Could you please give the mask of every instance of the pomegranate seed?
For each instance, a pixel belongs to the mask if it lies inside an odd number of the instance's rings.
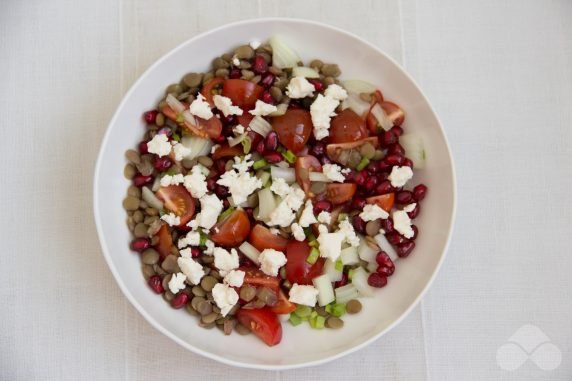
[[[274,131],[270,131],[264,140],[265,149],[268,151],[275,151],[278,147],[278,136],[276,132]]]
[[[375,177],[371,176],[373,177],[368,177],[364,183],[364,186],[367,191],[373,192],[375,188],[377,185],[378,181],[377,177]]]
[[[348,277],[346,273],[344,271],[342,274],[342,278],[338,281],[335,282],[335,288],[341,287],[347,284],[348,282]]]
[[[387,277],[392,276],[395,270],[395,267],[390,267],[378,266],[378,269],[377,267],[376,272]]]
[[[316,215],[323,211],[330,212],[332,211],[332,205],[329,201],[323,200],[315,203],[314,204],[314,214]]]
[[[228,126],[230,131],[228,132],[231,134],[233,134],[232,130],[232,126],[236,125],[237,123],[237,119],[235,115],[230,114],[226,116],[222,115],[221,116],[221,121],[226,125],[224,126]]]
[[[389,219],[382,219],[381,222],[381,226],[383,230],[384,230],[386,234],[390,233],[394,231],[393,223],[391,219],[387,218]]]
[[[215,194],[220,198],[226,197],[229,195],[229,191],[226,187],[218,184],[215,190]]]
[[[405,154],[405,151],[402,146],[398,143],[395,143],[388,146],[388,150],[387,155],[398,154],[396,155],[401,155],[401,156]]]
[[[379,165],[375,162],[372,162],[367,165],[366,169],[368,173],[373,174],[377,173],[379,169],[378,166]]]
[[[145,121],[147,124],[151,124],[155,123],[156,118],[158,114],[158,111],[156,110],[151,110],[146,112],[145,112],[143,116]]]
[[[324,84],[320,80],[314,79],[309,79],[308,82],[309,82],[314,86],[315,90],[315,91],[320,92],[324,89]]]
[[[376,193],[379,195],[387,194],[392,192],[393,191],[393,187],[390,182],[391,181],[385,180],[384,179],[376,188]]]
[[[387,283],[387,277],[383,275],[376,272],[369,275],[368,280],[368,284],[373,287],[380,288],[384,287]]]
[[[215,190],[217,185],[216,183],[216,179],[212,178],[210,178],[206,180],[207,184],[207,189],[212,192],[213,191]]]
[[[416,203],[416,205],[414,209],[410,212],[407,213],[410,219],[413,219],[417,217],[420,211],[420,207],[419,203]]]
[[[256,146],[256,152],[258,152],[260,154],[264,154],[266,148],[265,145],[264,141],[261,140]]]
[[[354,209],[358,209],[359,210],[363,209],[366,204],[366,203],[365,199],[357,197],[353,199],[351,204]]]
[[[331,164],[332,164],[332,161],[325,155],[324,155],[319,158],[319,159],[322,165]]]
[[[386,238],[390,244],[391,243],[393,245],[398,245],[403,243],[407,240],[397,232],[395,231],[391,231],[393,232],[386,232]]]
[[[381,134],[378,139],[381,146],[382,147],[388,147],[388,146],[397,142],[397,139],[394,133],[390,130],[391,131],[386,131]]]
[[[241,77],[241,73],[240,69],[235,67],[236,68],[231,69],[229,74],[229,78],[232,79],[237,79]]]
[[[223,201],[223,209],[225,209],[225,210],[229,208],[230,207],[230,203],[228,199],[225,198]]]
[[[221,133],[218,137],[214,138],[213,139],[213,140],[215,143],[220,144],[225,143],[226,139],[225,135]]]
[[[359,215],[355,215],[352,219],[352,224],[356,232],[361,233],[363,234],[365,231],[365,227],[366,223],[365,222]]]
[[[225,159],[221,159],[223,158],[215,160],[215,167],[218,173],[221,174],[225,172],[226,163]]]
[[[141,174],[138,174],[133,177],[133,184],[138,187],[141,187],[152,182],[153,181],[153,177],[151,176],[145,176]]]
[[[367,171],[363,170],[359,172],[354,176],[354,180],[357,185],[363,185],[368,178],[369,177],[367,173]]]
[[[403,191],[397,192],[395,196],[395,202],[399,204],[410,204],[413,199],[413,193],[410,191],[405,190]]]
[[[270,93],[271,92],[265,91],[262,94],[260,99],[264,102],[270,104],[274,104],[274,99]]]
[[[376,256],[376,261],[379,266],[388,267],[394,267],[394,263],[393,262],[387,253],[383,251],[380,251]]]
[[[153,163],[154,168],[160,172],[166,171],[168,169],[172,166],[172,162],[169,157],[165,156],[163,157],[156,157]]]
[[[262,77],[261,84],[263,86],[266,88],[268,88],[272,86],[274,82],[275,78],[274,74],[268,73]]]
[[[413,162],[409,158],[405,158],[403,161],[402,166],[407,166],[411,168],[415,167],[414,166]]]
[[[178,309],[182,308],[186,305],[189,300],[189,296],[186,293],[180,292],[173,298],[171,302],[171,306],[176,309]]]
[[[282,156],[280,153],[276,152],[271,152],[263,156],[267,162],[273,164],[282,161]]]
[[[416,239],[418,235],[418,229],[416,225],[411,225],[411,227],[414,233],[412,237],[409,239],[413,240],[417,240]]]
[[[401,127],[397,126],[395,126],[390,129],[390,130],[394,135],[398,137],[402,136],[404,131]]]
[[[199,257],[201,253],[201,250],[197,247],[191,247],[191,256],[194,258]]]
[[[146,154],[148,153],[148,149],[147,142],[143,141],[141,143],[140,141],[138,148],[140,153],[142,154]]]
[[[406,257],[412,252],[415,247],[415,242],[411,241],[407,241],[397,246],[397,250],[396,250],[399,257]]]
[[[150,241],[146,238],[136,238],[131,242],[130,246],[131,250],[141,253],[140,252],[150,247]]]
[[[387,156],[382,160],[388,165],[393,166],[400,165],[402,164],[404,159],[403,156],[398,155],[394,154],[392,154]]]
[[[413,190],[413,193],[415,200],[419,202],[420,201],[424,199],[426,195],[426,193],[428,189],[424,184],[420,184],[416,186],[415,186]]]
[[[315,156],[320,156],[325,154],[325,145],[322,143],[317,143],[311,148],[310,153]]]
[[[383,173],[387,173],[391,171],[392,167],[392,166],[383,161],[379,161],[378,166],[378,168],[379,172]]]
[[[265,60],[263,56],[259,55],[256,55],[253,60],[252,65],[253,70],[258,74],[265,74],[268,69],[268,65]]]
[[[169,138],[171,138],[172,134],[173,134],[172,130],[168,127],[164,127],[160,129],[157,132],[158,135],[165,135]]]
[[[162,285],[162,280],[160,276],[156,275],[149,277],[148,283],[151,288],[154,292],[158,294],[162,294],[165,291]]]

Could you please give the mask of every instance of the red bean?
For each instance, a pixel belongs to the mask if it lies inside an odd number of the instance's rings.
[[[143,115],[144,119],[147,124],[151,124],[155,123],[158,112],[157,110],[152,110],[145,112]]]
[[[415,247],[415,242],[411,241],[407,241],[403,243],[399,245],[398,245],[396,250],[399,257],[406,257],[412,252]]]
[[[393,167],[382,160],[378,162],[378,168],[379,172],[384,173],[389,173],[391,170],[392,168]]]
[[[172,162],[169,157],[165,156],[163,157],[156,157],[153,163],[154,168],[160,172],[166,171],[168,169],[172,166]]]
[[[395,266],[391,267],[378,266],[378,269],[377,267],[376,272],[387,277],[392,276],[395,270]]]
[[[414,209],[410,212],[407,213],[410,219],[413,219],[417,217],[420,211],[420,204],[418,203],[416,203],[416,205]]]
[[[380,195],[387,194],[393,192],[393,187],[390,182],[391,181],[385,180],[384,179],[376,188],[376,194]]]
[[[390,232],[386,232],[386,238],[390,244],[391,243],[393,245],[398,245],[403,243],[407,240],[396,231],[392,231]]]
[[[324,89],[324,83],[317,79],[310,79],[307,81],[311,83],[314,85],[315,91],[320,92]]]
[[[319,158],[319,159],[322,165],[331,164],[332,164],[332,161],[325,155],[324,155]]]
[[[364,186],[367,191],[372,192],[374,191],[376,186],[377,186],[378,181],[377,177],[375,177],[371,176],[373,177],[368,177],[364,183]]]
[[[219,198],[228,197],[229,195],[229,191],[227,187],[221,185],[217,185],[217,186],[215,189],[215,193]]]
[[[376,261],[379,266],[390,267],[394,266],[393,262],[387,253],[383,251],[381,251],[377,253],[376,257]]]
[[[212,192],[213,191],[215,190],[217,185],[216,183],[216,179],[214,178],[209,178],[206,180],[207,184],[207,189]]]
[[[390,131],[394,133],[394,135],[398,137],[402,136],[404,131],[403,128],[402,128],[398,126],[395,126],[390,129]]]
[[[399,204],[408,204],[412,202],[413,200],[413,194],[412,192],[407,190],[403,190],[396,193],[395,198],[395,202]]]
[[[414,166],[413,163],[409,158],[405,158],[403,161],[402,166],[407,166],[411,168],[415,167]]]
[[[189,300],[189,296],[186,293],[180,292],[173,298],[171,302],[171,306],[176,309],[178,309],[182,308],[186,305]]]
[[[354,215],[352,219],[352,224],[356,232],[361,233],[361,234],[365,233],[365,228],[366,224],[364,220],[358,215]]]
[[[392,155],[387,155],[383,160],[387,165],[392,166],[397,166],[402,164],[404,160],[404,157],[400,155],[394,154],[390,154]]]
[[[375,162],[371,162],[367,165],[366,169],[368,173],[373,174],[377,173],[379,170],[378,164]]]
[[[381,226],[383,230],[384,230],[386,234],[390,233],[394,231],[393,223],[391,219],[389,218],[387,219],[382,219],[381,222]]]
[[[138,187],[141,187],[152,182],[153,181],[153,177],[151,176],[145,176],[141,174],[138,174],[133,177],[133,184]]]
[[[276,132],[274,131],[270,131],[264,140],[265,149],[268,151],[275,151],[278,147],[278,136]]]
[[[420,184],[416,186],[415,186],[413,190],[413,193],[415,200],[419,202],[425,198],[428,188],[424,184]]]
[[[230,70],[229,77],[231,79],[239,79],[241,77],[241,73],[240,69],[236,68],[234,68]]]
[[[409,239],[414,240],[417,238],[418,234],[418,229],[416,225],[411,225],[411,227],[414,233],[412,237]]]
[[[310,151],[311,154],[315,156],[319,156],[324,155],[325,151],[325,145],[322,143],[315,143],[317,144],[313,145]]]
[[[131,250],[141,253],[141,252],[150,247],[150,243],[149,239],[145,238],[136,238],[131,242],[130,246]]]
[[[358,185],[360,186],[363,185],[369,176],[365,170],[363,170],[355,174],[354,178],[354,182]]]
[[[261,140],[256,146],[256,152],[258,152],[260,154],[264,154],[265,150],[265,144],[263,140]]]
[[[387,154],[390,155],[395,154],[400,155],[404,155],[405,153],[405,151],[402,146],[398,143],[394,143],[388,147],[388,151]]]
[[[149,277],[148,284],[154,292],[158,294],[162,294],[165,291],[162,285],[162,280],[160,276],[156,275]]]
[[[323,200],[321,201],[315,202],[314,205],[313,210],[314,208],[314,214],[316,215],[323,211],[330,212],[332,211],[332,205],[329,201],[325,200]]]
[[[275,104],[274,99],[270,93],[271,92],[265,91],[264,91],[259,99],[266,103],[271,104]]]
[[[266,73],[268,69],[268,65],[265,60],[263,56],[259,55],[256,55],[253,60],[252,65],[253,70],[258,74],[262,74]]]
[[[282,156],[280,153],[276,152],[272,152],[265,154],[264,157],[268,163],[274,164],[279,162],[282,161]]]
[[[142,154],[146,154],[148,153],[148,149],[147,142],[143,141],[141,143],[140,141],[138,148],[140,153]]]
[[[270,73],[266,73],[262,78],[261,82],[260,82],[263,87],[268,88],[272,86],[274,82],[275,78],[276,77],[272,74]]]
[[[388,146],[397,142],[397,139],[394,133],[390,130],[391,131],[386,131],[379,135],[378,140],[382,148],[383,147],[388,147]]]
[[[376,272],[377,273],[371,273],[368,278],[368,284],[373,287],[380,288],[386,286],[387,282],[387,277],[383,275]]]
[[[348,277],[346,273],[344,271],[342,274],[342,278],[338,281],[335,282],[334,287],[336,288],[341,287],[347,284],[348,282]]]
[[[163,127],[157,131],[157,135],[164,135],[168,137],[168,138],[172,138],[171,137],[173,133],[172,130],[168,127]]]
[[[358,197],[354,197],[351,203],[351,204],[353,208],[358,210],[362,210],[366,204],[366,200],[362,198]]]

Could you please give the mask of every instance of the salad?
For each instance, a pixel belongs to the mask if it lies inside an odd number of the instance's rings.
[[[400,261],[412,253],[420,229],[412,223],[419,214],[428,188],[422,184],[413,185],[413,173],[425,166],[425,152],[421,136],[404,133],[405,112],[373,85],[361,80],[340,80],[339,65],[315,59],[305,66],[295,52],[275,36],[264,44],[252,42],[214,59],[210,72],[186,74],[180,82],[168,86],[160,103],[143,115],[146,126],[140,145],[127,151],[124,174],[132,183],[122,204],[128,215],[127,224],[134,237],[129,246],[140,255],[143,275],[152,291],[161,295],[174,309],[185,309],[204,328],[218,327],[225,333],[253,333],[271,347],[282,340],[282,324],[307,324],[315,329],[341,329],[346,315],[361,311],[360,298],[375,296],[377,289],[385,287]]]

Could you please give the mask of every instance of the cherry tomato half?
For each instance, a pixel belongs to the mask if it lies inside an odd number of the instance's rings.
[[[317,276],[321,275],[324,264],[324,258],[320,258],[313,264],[309,264],[307,261],[308,255],[310,254],[311,248],[306,241],[291,240],[288,243],[286,250],[287,263],[286,264],[286,274],[289,282],[305,285],[312,284],[312,280]]]
[[[241,309],[237,311],[236,318],[243,326],[247,327],[258,337],[269,346],[273,346],[281,342],[282,334],[282,327],[277,315],[268,308],[263,308],[259,309]]]
[[[326,198],[334,204],[341,204],[352,199],[357,189],[356,184],[352,183],[344,183],[340,184],[327,184],[326,189]]]
[[[221,246],[230,247],[234,247],[240,245],[248,236],[250,232],[250,222],[247,214],[244,210],[236,209],[231,214],[215,225],[213,232],[210,237],[211,240]]]
[[[311,171],[322,172],[322,167],[318,159],[311,155],[307,155],[298,157],[295,163],[295,168],[296,180],[302,188],[307,195],[310,190],[311,184],[309,175]]]
[[[363,119],[352,110],[348,108],[341,112],[331,120],[329,142],[334,144],[339,143],[343,143],[354,142],[368,137],[365,120]]]
[[[302,109],[288,109],[284,115],[272,118],[271,122],[273,129],[278,135],[280,143],[296,154],[302,150],[309,139],[312,132],[313,126],[310,112]]]
[[[172,185],[167,187],[161,187],[156,193],[157,197],[163,201],[165,208],[172,212],[176,215],[180,217],[180,222],[179,226],[183,226],[192,219],[195,213],[195,202],[189,192],[181,185]]]
[[[366,202],[370,204],[376,204],[381,208],[388,212],[390,211],[393,206],[395,198],[395,197],[394,193],[389,193],[387,194],[386,194],[375,196],[370,197],[366,199]]]
[[[249,242],[260,251],[267,249],[272,249],[280,251],[285,251],[288,241],[287,239],[280,236],[272,233],[269,229],[262,225],[258,224],[253,227],[250,233]]]
[[[233,104],[246,111],[254,108],[256,102],[264,90],[261,86],[246,80],[240,79],[229,79],[224,81],[222,91],[222,95],[231,99]]]

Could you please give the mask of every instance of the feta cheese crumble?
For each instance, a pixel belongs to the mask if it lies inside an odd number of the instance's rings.
[[[298,76],[291,79],[287,87],[286,91],[286,95],[288,95],[291,99],[295,99],[304,98],[308,96],[312,96],[315,89],[314,85],[308,81],[305,77]]]
[[[277,226],[286,227],[290,225],[295,219],[296,215],[284,200],[278,204],[278,206],[271,212],[268,224],[270,226]]]
[[[234,204],[239,205],[246,201],[248,196],[258,189],[262,187],[262,181],[256,177],[251,175],[248,170],[252,165],[254,161],[249,161],[251,155],[246,155],[242,161],[241,161],[240,157],[235,157],[235,164],[233,165],[233,169],[224,173],[216,183],[228,187]]]
[[[184,289],[186,287],[185,282],[186,278],[185,274],[181,273],[176,273],[178,274],[173,274],[171,278],[168,283],[168,287],[170,291],[174,294],[176,294],[180,291]]]
[[[240,107],[232,105],[232,100],[227,97],[219,95],[214,95],[213,100],[215,105],[225,116],[232,115],[242,115],[243,111]]]
[[[319,292],[314,286],[310,285],[301,285],[294,283],[289,292],[289,301],[294,303],[308,306],[312,307],[316,304],[317,300],[317,296]]]
[[[226,285],[227,284],[232,287],[241,287],[243,283],[245,275],[245,272],[241,270],[232,270],[224,277],[223,281]]]
[[[212,290],[213,298],[217,306],[221,311],[221,316],[226,316],[238,301],[239,297],[236,291],[228,285],[220,283],[217,283]]]
[[[408,213],[413,211],[416,207],[416,203],[411,203],[413,204],[410,204],[404,207],[403,208],[402,210]]]
[[[194,285],[198,285],[205,274],[202,265],[191,258],[180,257],[177,259],[177,263],[188,281],[189,282]]]
[[[321,211],[318,215],[317,220],[318,218],[318,222],[325,224],[330,224],[331,222],[331,215],[329,212],[325,211]]]
[[[249,113],[255,116],[265,116],[277,111],[277,107],[274,105],[266,103],[260,100],[257,100],[255,106],[254,110],[249,111]]]
[[[180,224],[180,217],[171,212],[172,213],[164,214],[165,215],[161,216],[161,220],[165,221],[169,226],[176,226]]]
[[[339,165],[335,164],[324,164],[322,167],[323,173],[327,178],[335,182],[339,182],[342,183],[346,180],[344,176],[341,172],[341,168]]]
[[[237,136],[243,134],[245,131],[245,127],[239,124],[233,128],[233,133]]]
[[[272,249],[264,249],[259,256],[260,268],[265,274],[272,276],[277,276],[280,268],[286,264],[287,260],[285,256],[282,252]]]
[[[161,177],[160,182],[161,187],[165,187],[173,185],[178,185],[184,182],[184,176],[181,174],[177,174],[172,176],[170,175],[165,175]]]
[[[280,235],[280,230],[275,228],[271,228],[269,229],[272,234],[276,235]]]
[[[175,143],[173,146],[173,150],[176,162],[177,161],[181,161],[187,156],[191,153],[191,149],[187,148],[183,144],[179,143]]]
[[[285,181],[283,178],[277,178],[272,180],[272,183],[270,188],[272,192],[276,194],[281,197],[286,197],[286,196],[290,191],[290,187]]]
[[[200,198],[204,196],[208,191],[207,187],[206,178],[199,165],[195,165],[191,170],[184,178],[184,186],[194,198]]]
[[[305,206],[304,210],[303,210],[298,222],[302,228],[305,228],[313,224],[318,222],[315,217],[313,211],[313,205],[311,200],[307,200],[305,204]]]
[[[215,245],[213,241],[209,240],[208,239],[205,243],[205,250],[202,252],[206,255],[214,255],[214,253]]]
[[[310,111],[313,125],[314,127],[313,132],[314,136],[317,140],[321,140],[329,135],[330,122],[331,118],[336,115],[334,111],[339,106],[339,100],[319,94],[310,107]]]
[[[172,146],[168,141],[168,137],[164,134],[156,134],[147,144],[148,152],[158,155],[160,157],[166,156],[170,154]]]
[[[236,249],[232,248],[230,252],[224,249],[225,248],[215,247],[214,250],[214,263],[220,274],[224,276],[230,271],[239,268],[239,258]]]
[[[404,166],[400,167],[398,166],[394,166],[388,178],[390,181],[392,186],[397,188],[402,187],[413,177],[413,173],[412,169],[408,166]]]
[[[216,144],[211,147],[211,152],[210,150],[211,155],[215,153],[217,149],[219,149],[221,147],[220,144]]]
[[[190,104],[189,110],[191,114],[201,118],[207,120],[213,117],[213,113],[211,107],[209,103],[205,101],[207,99],[199,92],[196,99]]]
[[[198,223],[198,226],[208,229],[212,227],[217,223],[217,219],[221,212],[223,208],[223,203],[214,193],[209,195],[205,195],[200,199],[201,207],[201,212],[197,214],[196,219]]]
[[[321,232],[317,239],[319,246],[320,256],[325,258],[329,258],[335,262],[340,255],[341,251],[341,245],[345,238],[344,232],[339,231],[331,233],[325,232]]]
[[[304,241],[306,237],[303,228],[297,223],[293,223],[291,226],[291,230],[294,237],[297,241]]]
[[[188,246],[198,246],[200,243],[200,233],[196,231],[192,231],[188,233],[183,237],[179,238],[178,243],[178,248],[181,249]]]
[[[410,238],[414,236],[414,232],[411,226],[412,222],[406,211],[397,211],[393,212],[393,223],[394,229],[406,238]]]
[[[382,219],[386,219],[390,216],[389,215],[386,211],[375,204],[368,204],[364,206],[363,210],[359,215],[365,222],[376,220],[381,218]]]
[[[249,45],[251,46],[251,48],[255,50],[261,46],[261,43],[259,41],[255,40],[253,41],[251,41]]]
[[[360,243],[360,239],[358,238],[356,234],[353,226],[347,217],[340,222],[338,226],[339,232],[343,233],[344,235],[344,241],[348,244],[354,247],[358,247]]]
[[[336,100],[341,101],[345,100],[348,96],[348,94],[346,90],[342,87],[336,84],[330,84],[323,94],[327,97],[328,97],[332,98]]]
[[[234,66],[238,66],[240,65],[240,61],[239,59],[235,54],[232,58],[232,62]]]

